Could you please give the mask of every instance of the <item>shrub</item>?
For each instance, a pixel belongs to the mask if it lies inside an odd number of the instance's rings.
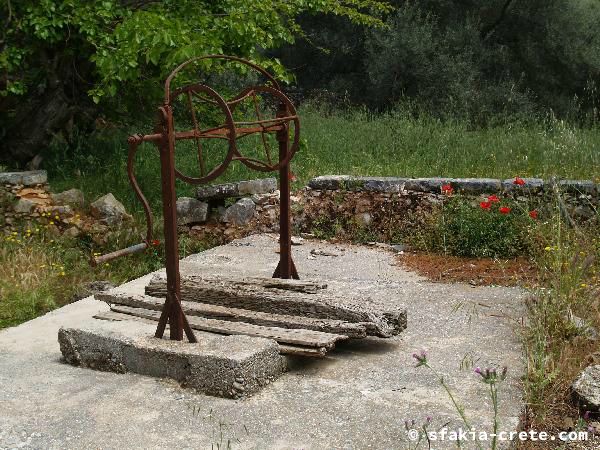
[[[479,203],[475,203],[459,196],[455,196],[447,200],[443,205],[434,227],[434,245],[438,246],[446,253],[457,256],[480,257],[514,257],[526,253],[528,249],[528,225],[533,219],[514,202],[502,201],[493,196]]]

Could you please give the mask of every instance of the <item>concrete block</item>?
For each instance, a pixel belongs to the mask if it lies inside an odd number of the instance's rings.
[[[98,370],[120,373],[130,372],[153,377],[174,379],[183,385],[209,395],[230,398],[237,398],[250,395],[277,378],[286,370],[286,359],[279,354],[278,345],[273,340],[243,336],[225,336],[196,332],[199,342],[195,344],[156,338],[153,335],[156,325],[133,321],[108,321],[94,320],[83,328],[59,328],[58,339],[63,358],[70,364]]]

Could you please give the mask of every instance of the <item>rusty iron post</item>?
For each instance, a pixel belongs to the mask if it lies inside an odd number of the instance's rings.
[[[288,163],[279,168],[280,212],[280,235],[279,239],[280,247],[280,260],[272,278],[291,279],[289,278],[299,279],[295,265],[292,258],[291,249],[291,211],[290,198],[291,194],[290,189],[290,170],[289,163]],[[288,127],[285,126],[276,134],[279,147],[279,160],[283,162],[289,150],[289,134]],[[277,117],[286,117],[288,112],[285,104],[281,103],[277,112]]]
[[[153,143],[158,147],[160,158],[165,251],[166,255],[167,293],[155,335],[162,339],[167,323],[170,326],[170,340],[182,340],[184,332],[189,342],[198,342],[182,309],[179,264],[175,179],[196,185],[208,183],[223,173],[232,161],[238,161],[251,169],[263,172],[279,171],[280,197],[280,259],[273,277],[282,278],[299,278],[292,256],[291,246],[290,160],[298,149],[300,124],[294,105],[281,91],[278,83],[267,71],[252,63],[236,57],[217,55],[209,55],[186,61],[175,69],[166,80],[164,104],[159,108],[159,123],[153,134],[130,136],[127,172],[132,187],[144,210],[147,224],[146,238],[142,243],[91,259],[93,265],[127,255],[143,251],[157,243],[152,238],[153,219],[150,207],[137,182],[133,167],[137,148],[144,142]],[[171,83],[177,74],[192,63],[207,59],[214,59],[246,65],[266,78],[268,84],[248,87],[231,100],[226,101],[210,87],[196,82],[171,91]],[[201,166],[200,178],[185,175],[176,169],[174,155],[177,140],[195,140],[201,154],[200,139],[224,139],[228,141],[229,149],[225,159],[216,167],[207,173],[205,168]],[[263,120],[257,110],[257,120],[235,123],[232,112],[238,104],[249,98],[256,100],[256,94],[273,96],[279,101],[275,119]],[[219,108],[226,120],[219,126],[201,130],[193,108],[192,98]],[[254,158],[243,156],[237,148],[237,139],[260,132],[267,157],[267,162]],[[186,95],[194,124],[193,130],[176,131],[174,126],[173,103],[179,95]],[[266,133],[275,133],[279,149],[278,163],[272,163],[266,138]],[[293,141],[290,140],[290,123],[294,123]],[[199,163],[203,166],[204,161],[201,157]]]

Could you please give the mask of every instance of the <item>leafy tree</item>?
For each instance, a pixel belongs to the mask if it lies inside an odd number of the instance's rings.
[[[320,17],[317,22],[307,15],[300,19],[309,39],[299,41],[281,51],[282,61],[296,72],[299,86],[308,89],[321,88],[377,108],[392,108],[404,102],[441,117],[465,118],[475,125],[484,126],[498,119],[527,119],[551,110],[557,115],[585,123],[598,122],[600,103],[598,89],[600,79],[600,2],[595,0],[443,0],[392,0],[394,8],[385,18],[386,28],[356,28],[342,17]],[[322,47],[329,51],[318,51]]]
[[[230,54],[248,58],[268,66],[280,75],[285,72],[280,62],[264,58],[264,50],[292,42],[302,31],[296,19],[300,13],[328,14],[346,17],[353,23],[367,25],[380,23],[376,16],[390,9],[386,4],[375,0],[201,0],[0,0],[0,20],[3,25],[0,37],[0,137],[3,143],[0,159],[23,164],[39,152],[53,134],[68,131],[75,125],[81,127],[90,126],[101,110],[106,114],[117,111],[121,115],[132,115],[160,92],[161,81],[178,64],[191,57],[207,54]]]

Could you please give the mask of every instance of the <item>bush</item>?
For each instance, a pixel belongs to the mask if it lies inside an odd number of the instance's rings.
[[[475,204],[459,196],[455,196],[446,201],[442,208],[434,226],[434,244],[446,253],[456,256],[475,257],[514,257],[525,254],[529,250],[528,237],[528,226],[532,220],[526,212],[513,202],[485,200],[479,204]]]

